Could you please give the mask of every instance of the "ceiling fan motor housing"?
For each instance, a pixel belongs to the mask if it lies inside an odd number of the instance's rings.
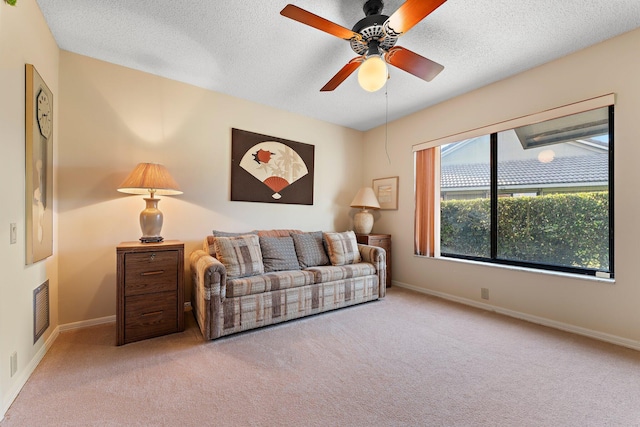
[[[398,37],[387,34],[384,28],[384,23],[388,20],[388,16],[379,13],[367,16],[358,22],[351,30],[362,35],[362,40],[351,39],[350,44],[353,51],[360,55],[365,55],[369,48],[369,43],[374,40],[378,43],[380,49],[387,51],[397,43]],[[365,14],[367,9],[365,3]]]

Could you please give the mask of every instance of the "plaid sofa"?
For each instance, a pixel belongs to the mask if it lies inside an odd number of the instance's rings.
[[[204,239],[203,249],[196,250],[190,254],[190,262],[192,281],[192,307],[203,337],[208,340],[247,330],[378,299],[385,296],[386,270],[386,254],[384,249],[356,243],[354,232],[336,233],[304,233],[298,230],[260,230],[247,233],[231,233],[215,232]]]

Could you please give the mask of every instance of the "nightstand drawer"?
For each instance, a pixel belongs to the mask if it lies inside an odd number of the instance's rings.
[[[139,339],[162,335],[176,331],[178,327],[177,320],[176,292],[172,291],[127,297],[125,300],[125,313],[126,317],[125,326],[125,334],[128,341],[134,341]]]
[[[126,283],[125,296],[138,295],[154,292],[169,291],[175,291],[177,284],[177,279],[178,251],[156,251],[158,252],[135,253],[126,254],[125,259],[125,279]]]

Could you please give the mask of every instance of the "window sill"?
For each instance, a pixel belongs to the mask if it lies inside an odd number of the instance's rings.
[[[429,259],[448,262],[459,263],[492,268],[530,273],[535,274],[540,274],[546,276],[551,276],[583,280],[591,282],[596,282],[606,284],[615,284],[615,278],[605,278],[581,274],[576,274],[556,271],[531,268],[494,263],[440,256],[436,257],[432,257],[417,255],[413,256],[417,258]]]

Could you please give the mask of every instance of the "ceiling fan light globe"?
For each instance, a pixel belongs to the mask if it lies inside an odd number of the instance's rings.
[[[370,92],[374,92],[381,89],[386,83],[388,75],[388,71],[387,66],[383,59],[379,56],[371,56],[365,60],[359,68],[358,73],[358,81],[360,86],[365,90]]]

